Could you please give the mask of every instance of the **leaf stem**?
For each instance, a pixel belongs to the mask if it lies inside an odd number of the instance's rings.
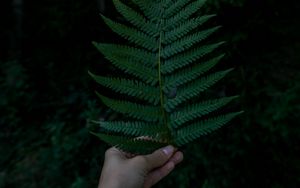
[[[160,99],[161,111],[163,119],[163,122],[165,126],[166,130],[166,135],[167,141],[168,143],[172,143],[172,138],[173,130],[168,120],[168,116],[167,115],[164,107],[165,101],[164,93],[163,88],[163,82],[161,69],[161,65],[162,61],[161,62],[162,48],[162,38],[163,32],[161,29],[159,37],[158,60],[158,77],[160,93]],[[162,22],[163,22],[162,18],[161,21]]]

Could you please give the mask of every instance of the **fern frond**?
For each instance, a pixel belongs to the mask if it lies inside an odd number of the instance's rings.
[[[244,112],[234,112],[236,113],[231,113],[224,115],[219,116],[211,119],[200,121],[178,130],[177,135],[178,135],[175,141],[178,146],[181,146],[198,138],[203,135],[205,135],[221,127],[230,121],[235,117],[239,115]]]
[[[96,82],[102,85],[110,88],[117,92],[131,96],[136,97],[139,99],[148,101],[152,104],[158,104],[159,100],[158,96],[159,94],[159,89],[153,86],[150,86],[141,82],[135,80],[131,80],[119,78],[111,78],[99,76],[97,76],[89,72],[89,74],[93,77]]]
[[[165,129],[163,126],[156,123],[149,123],[140,121],[130,122],[114,121],[112,122],[99,122],[100,127],[112,132],[125,134],[127,135],[139,137],[143,136],[144,137],[149,137],[154,138],[158,135],[157,134],[162,132],[166,130]]]
[[[156,37],[158,34],[159,33],[157,25],[153,24],[152,22],[148,21],[140,14],[131,8],[127,6],[119,0],[113,0],[113,2],[116,8],[120,14],[132,24],[136,27],[138,28],[152,37]]]
[[[215,32],[221,27],[219,26],[216,27],[202,31],[188,35],[177,41],[172,43],[173,44],[168,45],[165,47],[163,52],[162,57],[167,58],[168,58],[188,49],[194,45],[195,44],[202,41],[211,35]]]
[[[190,16],[197,12],[204,4],[207,1],[205,0],[198,0],[189,4],[175,15],[166,20],[166,27],[168,28],[172,28],[176,27],[187,20]]]
[[[237,96],[232,96],[234,97],[227,97],[219,99],[212,100],[206,101],[196,104],[190,105],[182,109],[171,114],[170,118],[172,126],[172,127],[177,128],[187,122],[196,119],[194,118],[199,118],[212,112],[226,105],[233,100],[237,98]]]
[[[150,122],[157,122],[161,120],[160,108],[158,107],[146,105],[142,105],[126,101],[121,101],[108,98],[96,92],[97,94],[105,105],[117,112],[122,113],[131,117]]]
[[[210,75],[204,78],[200,79],[197,80],[187,85],[182,87],[183,88],[178,89],[178,92],[176,98],[172,99],[168,99],[165,106],[166,110],[169,112],[173,110],[175,108],[180,104],[198,95],[213,85],[224,77],[230,72],[234,69],[229,69],[227,70],[218,72]]]
[[[137,62],[148,67],[152,67],[152,68],[156,65],[157,57],[156,58],[157,55],[148,51],[142,49],[126,46],[113,44],[109,44],[93,42],[92,44],[98,49],[101,53],[112,54],[122,57],[126,58],[133,61],[133,62]]]
[[[113,48],[104,48],[108,46],[99,44],[97,46],[98,50],[100,50],[105,57],[105,58],[109,60],[118,68],[122,70],[126,73],[130,74],[144,81],[153,85],[155,85],[158,81],[157,74],[155,70],[151,68],[145,66],[139,62],[134,61],[134,60],[129,57],[125,56],[121,56],[120,54],[115,53]]]
[[[90,133],[98,137],[105,142],[112,146],[114,146],[119,149],[123,151],[129,152],[133,154],[147,154],[167,145],[168,144],[148,139],[147,140],[143,139],[133,138],[121,136],[103,134],[101,133],[92,133],[94,132]]]
[[[182,85],[195,79],[208,71],[216,65],[224,56],[224,54],[221,55],[206,62],[205,62],[197,64],[191,67],[188,67],[177,72],[173,74],[169,75],[166,76],[165,85],[164,91],[165,90],[169,90],[173,88],[177,88],[177,87]]]
[[[199,58],[204,56],[212,52],[217,48],[223,44],[224,44],[224,42],[221,42],[213,44],[203,46],[195,49],[190,50],[186,52],[176,55],[173,57],[167,60],[166,61],[163,65],[161,70],[163,74],[171,73],[176,70],[188,65],[192,63]]]
[[[206,16],[196,17],[198,18],[193,18],[182,23],[177,27],[169,31],[166,31],[165,38],[166,44],[169,44],[181,38],[194,29],[200,26],[205,23],[213,17],[215,17],[215,15],[204,15]]]
[[[204,44],[205,40],[217,31],[220,27],[198,30],[215,15],[197,16],[197,12],[207,0],[133,0],[129,1],[121,0],[113,0],[113,4],[124,19],[125,23],[116,22],[102,15],[105,23],[116,33],[128,41],[129,45],[123,45],[94,43],[98,50],[117,68],[127,74],[125,75],[103,77],[89,73],[97,83],[125,96],[120,96],[122,100],[109,98],[97,93],[104,104],[114,111],[124,114],[126,121],[99,122],[101,133],[94,133],[104,141],[122,150],[133,153],[142,154],[149,153],[165,145],[173,144],[177,147],[187,143],[224,125],[240,113],[232,113],[215,117],[213,113],[226,105],[237,97],[228,97],[203,101],[192,105],[192,99],[199,100],[200,94],[216,83],[229,73],[233,69],[217,72],[208,73],[225,55],[213,56],[213,52],[225,42],[221,42],[210,44]]]
[[[102,17],[105,23],[116,33],[133,43],[148,50],[153,51],[157,50],[158,49],[157,46],[158,41],[150,36],[134,28],[126,26],[126,25],[115,22],[108,18],[102,15]]]

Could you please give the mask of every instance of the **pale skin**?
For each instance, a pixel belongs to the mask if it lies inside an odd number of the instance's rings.
[[[129,155],[124,153],[113,147],[107,150],[105,154],[105,159],[99,183],[98,188],[150,188],[158,182],[169,174],[175,167],[179,163],[183,160],[183,156],[182,152],[178,151],[172,146],[168,146],[157,150],[151,154],[147,155],[140,155],[132,157],[129,157]]]

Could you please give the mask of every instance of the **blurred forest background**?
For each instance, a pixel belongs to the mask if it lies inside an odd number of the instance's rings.
[[[90,134],[87,128],[86,119],[113,118],[117,115],[107,110],[93,93],[97,86],[87,74],[88,69],[102,74],[110,70],[108,63],[104,63],[103,56],[92,46],[91,41],[107,41],[118,42],[115,36],[104,24],[99,16],[100,12],[112,18],[119,17],[109,0],[42,0],[38,1],[28,0],[1,0],[0,5],[0,182],[0,188],[63,188],[67,187],[76,188],[96,187],[100,173],[104,152],[108,146]],[[235,67],[235,71],[226,78],[221,92],[240,93],[241,97],[238,103],[245,113],[227,126],[212,134],[201,138],[184,148],[185,160],[174,172],[160,183],[157,187],[233,188],[300,188],[300,182],[300,73],[300,0],[281,1],[277,0],[209,0],[203,12],[219,14],[209,25],[224,25],[218,35],[219,39],[228,41],[223,49],[228,55],[218,67]]]

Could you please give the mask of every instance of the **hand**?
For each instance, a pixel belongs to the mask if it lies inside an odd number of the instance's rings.
[[[182,152],[178,151],[177,152],[173,146],[169,146],[157,150],[151,154],[147,155],[141,155],[130,158],[124,153],[113,147],[107,150],[105,154],[105,160],[98,188],[149,188],[155,184],[170,173],[174,169],[175,165],[179,163],[183,160],[183,156]]]

